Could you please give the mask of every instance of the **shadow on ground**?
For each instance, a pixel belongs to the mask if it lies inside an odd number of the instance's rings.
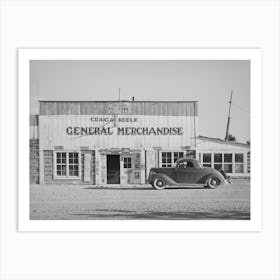
[[[105,187],[101,186],[99,187],[86,187],[83,189],[92,190],[118,190],[139,190],[137,191],[145,190],[156,191],[160,191],[150,187],[115,187]],[[197,187],[191,186],[183,186],[177,187],[179,186],[173,187],[174,186],[170,187],[166,187],[165,189],[207,189],[209,188],[198,186]],[[163,191],[165,190],[160,190]]]
[[[150,211],[141,213],[134,211],[124,210],[110,209],[112,210],[104,209],[96,209],[94,213],[74,213],[70,216],[75,216],[79,219],[98,219],[102,220],[113,219],[132,219],[161,220],[173,220],[171,219],[178,220],[184,219],[191,220],[250,220],[250,212],[232,211],[207,212],[170,212]]]

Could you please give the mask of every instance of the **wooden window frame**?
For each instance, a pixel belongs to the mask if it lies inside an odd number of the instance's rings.
[[[69,150],[56,150],[54,151],[53,152],[53,179],[69,180],[81,180],[81,151]],[[78,153],[78,176],[70,176],[69,173],[69,153]],[[61,176],[57,175],[57,153],[66,153],[66,176]]]
[[[179,150],[173,151],[168,150],[166,151],[161,151],[160,156],[160,167],[172,167],[175,163],[174,159],[175,157],[175,153],[182,153],[184,158],[185,154],[184,151],[177,151]],[[163,166],[163,164],[166,165],[166,163],[163,163],[163,153],[171,153],[171,162],[170,164],[172,165],[168,166]],[[178,160],[180,158],[179,156]]]
[[[127,170],[128,169],[132,169],[132,156],[124,156],[123,159],[123,168]],[[130,159],[130,167],[125,167],[126,161],[125,163],[125,159]]]
[[[247,174],[245,171],[246,163],[245,165],[246,156],[246,152],[233,152],[223,151],[223,152],[214,150],[216,151],[206,152],[200,152],[200,162],[203,167],[204,165],[202,164],[210,164],[209,162],[204,162],[203,159],[203,155],[206,154],[211,154],[211,164],[211,168],[214,168],[215,163],[214,159],[214,155],[217,154],[222,154],[222,162],[218,162],[215,164],[222,164],[222,169],[224,170],[225,163],[226,164],[231,164],[232,166],[232,172],[227,174],[234,175],[238,175]],[[235,164],[242,164],[243,166],[243,173],[235,172]],[[235,162],[235,155],[237,154],[242,154],[243,156],[243,162]],[[225,162],[224,157],[225,154],[230,154],[232,155],[232,159],[231,162]]]

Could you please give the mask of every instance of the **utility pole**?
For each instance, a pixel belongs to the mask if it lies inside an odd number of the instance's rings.
[[[228,141],[229,132],[230,120],[231,106],[232,102],[233,90],[231,90],[231,95],[229,103],[229,108],[228,115],[227,124],[226,133],[225,140]]]

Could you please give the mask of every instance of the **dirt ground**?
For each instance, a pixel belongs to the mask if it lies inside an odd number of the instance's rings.
[[[176,219],[250,219],[250,182],[243,182],[242,184],[238,183],[222,186],[216,189],[208,189],[191,187],[171,189],[167,189],[160,191],[155,190],[149,185],[136,186],[132,185],[128,186],[119,186],[115,185],[99,186],[39,185],[31,185],[30,200],[30,219],[39,220],[43,220],[47,219],[54,220],[70,219],[70,220],[93,219],[165,219],[163,220]]]

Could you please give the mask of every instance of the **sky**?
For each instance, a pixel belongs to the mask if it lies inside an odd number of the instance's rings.
[[[165,101],[198,101],[199,127],[199,135],[221,138],[225,137],[230,95],[233,90],[233,98],[231,112],[231,120],[229,133],[235,136],[238,142],[245,142],[250,139],[250,61],[244,60],[224,60],[216,61],[206,60],[154,61],[92,61],[88,60],[82,61],[47,61],[30,61],[30,114],[38,114],[38,100],[88,100],[92,101],[99,100],[111,101],[119,99],[119,87],[120,89],[121,100],[131,100],[133,96],[136,100]]]

